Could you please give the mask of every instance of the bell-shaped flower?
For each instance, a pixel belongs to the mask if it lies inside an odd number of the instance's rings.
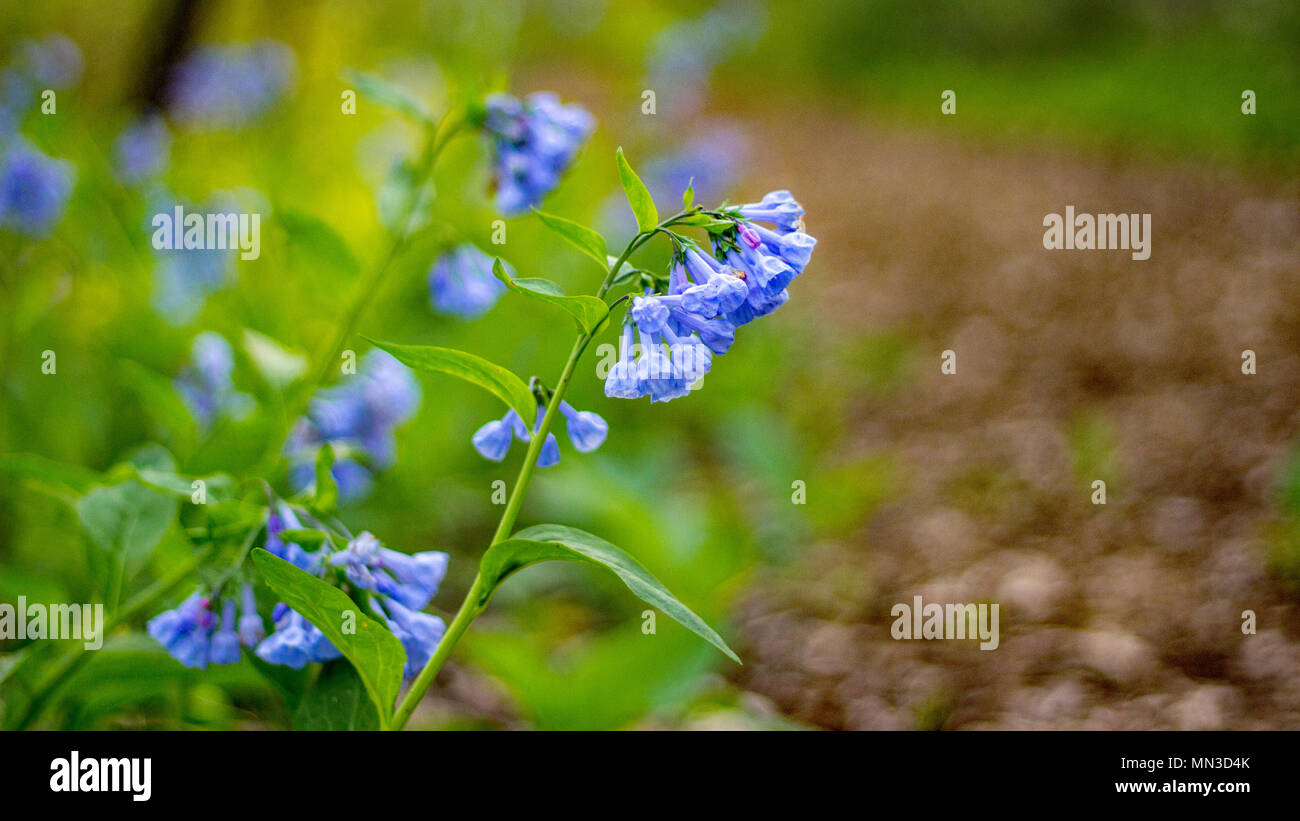
[[[240,659],[240,641],[236,629],[236,602],[232,599],[226,599],[223,604],[223,609],[220,623],[218,628],[211,638],[209,658],[210,663],[222,665],[238,663]]]
[[[402,643],[407,655],[404,674],[407,679],[416,677],[428,662],[445,632],[445,624],[441,618],[408,608],[396,601],[390,600],[382,602],[372,598],[371,603],[383,616],[390,629]]]
[[[257,611],[256,602],[252,585],[244,583],[241,593],[241,612],[238,623],[237,631],[241,643],[249,648],[256,647],[265,637],[265,631],[263,621]]]
[[[589,411],[578,411],[565,401],[560,401],[559,410],[566,417],[567,432],[576,450],[582,453],[590,452],[600,447],[608,433],[608,424],[599,415]]]

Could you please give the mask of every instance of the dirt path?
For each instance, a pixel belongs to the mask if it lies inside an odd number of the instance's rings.
[[[754,165],[800,194],[820,242],[817,258],[790,307],[817,321],[823,345],[834,346],[855,335],[903,327],[916,344],[915,377],[894,393],[872,394],[847,377],[853,435],[841,448],[856,454],[894,453],[908,478],[899,495],[851,535],[807,549],[795,568],[769,578],[737,611],[747,646],[740,682],[800,720],[842,728],[1300,728],[1300,596],[1288,593],[1269,570],[1264,535],[1275,514],[1276,480],[1300,423],[1300,204],[1294,184],[1252,184],[1201,169],[1141,167],[1030,151],[974,147],[935,137],[877,131],[783,108],[754,123]],[[935,602],[1000,602],[1001,647],[984,653],[968,642],[893,641],[889,608],[916,595]],[[1135,262],[1123,251],[1049,251],[1042,248],[1043,216],[1069,205],[1081,212],[1149,212],[1153,223],[1152,258]],[[956,351],[958,374],[940,375],[940,351]],[[1108,482],[1107,505],[1090,503],[1093,478]],[[1258,634],[1242,635],[1242,610],[1257,613]],[[1242,375],[1242,350],[1255,351],[1259,373]],[[837,599],[827,587],[858,592]]]

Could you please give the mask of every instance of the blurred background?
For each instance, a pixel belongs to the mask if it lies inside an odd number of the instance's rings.
[[[230,0],[3,3],[0,8],[0,131],[51,158],[68,203],[46,226],[0,225],[0,453],[26,453],[97,471],[164,446],[181,472],[250,474],[283,421],[282,376],[329,341],[353,285],[384,253],[392,187],[420,134],[393,111],[359,99],[355,116],[340,112],[345,69],[366,71],[407,89],[435,113],[469,85],[552,92],[593,112],[598,129],[545,209],[594,225],[618,247],[634,232],[612,158],[621,145],[666,212],[693,177],[697,202],[746,202],[786,187],[803,203],[818,250],[781,311],[745,329],[699,391],[664,406],[605,399],[589,354],[568,399],[610,422],[605,446],[538,474],[519,522],[564,521],[621,545],[726,636],[746,664],[739,668],[667,618],[643,636],[640,603],[609,575],[553,563],[512,578],[458,649],[413,721],[418,728],[872,728],[1300,728],[1300,280],[1300,5],[1284,2],[772,2],[253,2]],[[509,294],[475,321],[433,311],[427,279],[434,258],[466,240],[574,293],[594,289],[598,273],[528,216],[509,220],[507,244],[493,247],[486,146],[463,138],[440,161],[431,216],[360,323],[361,335],[460,348],[553,382],[573,341],[569,327]],[[500,403],[472,387],[424,376],[418,413],[396,431],[395,459],[342,512],[347,523],[405,551],[448,550],[453,560],[433,612],[454,613],[499,516],[490,486],[514,480],[519,452],[499,466],[477,455],[469,439]],[[247,662],[201,672],[184,669],[140,632],[141,621],[92,656],[43,726],[86,728],[249,728],[289,726],[291,718],[275,686]],[[104,594],[73,511],[21,470],[0,474],[0,600],[99,601]],[[148,244],[156,202],[231,203],[263,214],[261,258],[179,263]],[[1152,213],[1152,257],[1043,250],[1041,219],[1070,205],[1080,212]],[[919,594],[930,602],[999,602],[1002,644],[892,641],[890,608]],[[204,425],[172,389],[201,331],[229,340],[247,412]],[[232,100],[182,72],[197,49],[233,46],[258,68]],[[174,527],[141,572],[158,577],[188,548]],[[56,91],[57,112],[43,115],[32,87]],[[57,352],[58,379],[40,371],[45,350]],[[957,374],[940,374],[942,351],[956,352]],[[1092,504],[1094,480],[1107,482],[1106,505]],[[956,114],[940,113],[943,91],[955,91]],[[663,248],[640,258],[646,267],[666,265]],[[1244,350],[1255,352],[1256,374],[1242,373]]]

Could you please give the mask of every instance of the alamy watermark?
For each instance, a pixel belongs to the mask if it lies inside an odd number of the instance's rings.
[[[999,605],[983,603],[975,604],[951,603],[944,605],[936,603],[923,604],[922,596],[916,595],[912,604],[896,603],[891,610],[891,616],[896,617],[891,627],[891,635],[896,640],[924,639],[929,640],[981,640],[980,650],[995,650],[999,645]]]
[[[97,650],[102,647],[104,635],[104,607],[103,603],[87,604],[57,604],[28,603],[25,596],[19,596],[17,604],[0,603],[0,640],[81,640],[86,650]]]
[[[241,259],[254,260],[260,256],[260,213],[185,213],[183,206],[177,205],[172,213],[160,212],[153,217],[151,225],[156,229],[152,237],[153,248],[157,250],[239,250]]]
[[[1074,205],[1067,205],[1064,216],[1056,213],[1046,213],[1042,224],[1046,228],[1043,238],[1043,247],[1050,250],[1130,250],[1133,260],[1148,260],[1151,254],[1151,214],[1118,214],[1100,213],[1095,215],[1087,213],[1075,214]]]

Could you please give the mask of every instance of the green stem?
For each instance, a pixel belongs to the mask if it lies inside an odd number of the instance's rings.
[[[583,353],[594,337],[585,331],[576,340],[540,423],[533,433],[515,485],[491,541],[494,545],[508,538],[513,530],[539,456],[556,413]],[[473,621],[485,608],[491,591],[484,590],[482,576],[476,575],[475,580],[434,653],[415,680],[394,714],[388,729],[401,730],[458,642]],[[657,233],[686,216],[689,212],[682,212],[666,220],[653,230],[640,233],[629,243],[621,255],[611,267],[596,294],[601,300],[605,297],[622,266],[634,252]]]

